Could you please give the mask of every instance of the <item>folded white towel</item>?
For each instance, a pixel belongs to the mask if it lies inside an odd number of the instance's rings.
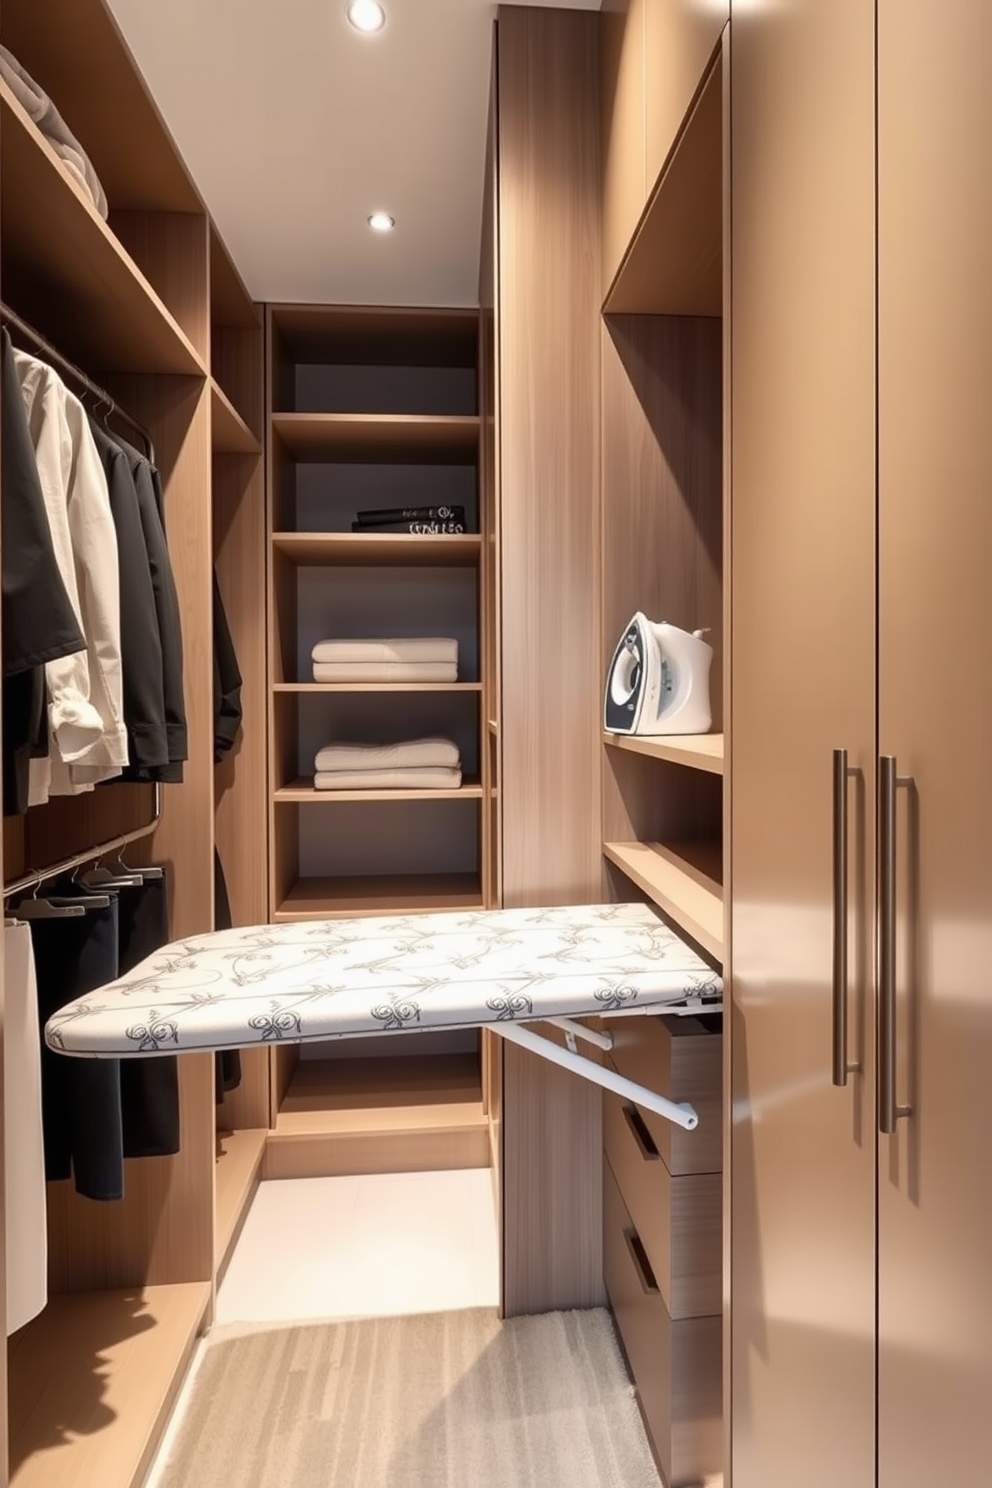
[[[312,648],[312,660],[317,663],[418,663],[433,662],[458,663],[458,639],[441,637],[426,638],[361,639],[323,640]]]
[[[339,682],[420,681],[453,682],[457,681],[457,664],[453,662],[335,662],[325,663],[315,662],[313,668],[313,676],[315,682]]]
[[[418,739],[385,745],[365,744],[337,744],[326,746],[315,757],[315,772],[429,768],[457,768],[461,764],[458,745],[445,737],[426,737]]]
[[[8,49],[0,46],[0,76],[68,169],[90,198],[100,216],[106,221],[108,215],[108,203],[102,185],[88,156],[65,122],[51,99]]]
[[[349,771],[341,770],[318,772],[313,779],[316,790],[428,789],[459,789],[462,780],[461,770],[457,768],[411,768]]]

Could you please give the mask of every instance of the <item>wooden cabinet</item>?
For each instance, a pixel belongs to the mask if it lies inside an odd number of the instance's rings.
[[[992,1240],[981,1090],[992,1051],[984,959],[974,950],[988,937],[992,858],[987,830],[990,700],[976,640],[988,633],[989,458],[979,389],[988,383],[991,303],[985,266],[990,244],[988,18],[970,4],[879,6],[877,38],[872,11],[824,2],[735,12],[732,52],[733,309],[732,566],[733,623],[732,1006],[731,1414],[734,1488],[909,1487],[982,1475],[992,1444],[987,1403],[992,1384],[987,1257]],[[878,764],[893,759],[894,853]],[[889,1071],[893,1075],[897,1120],[884,1120]],[[891,967],[895,1021],[884,1006]]]
[[[718,1020],[651,1018],[605,1023],[619,1043],[610,1061],[621,1073],[652,1064],[651,1087],[675,1100],[692,1099],[702,1113],[699,1134],[677,1133],[659,1149],[647,1114],[612,1094],[604,1096],[604,1273],[608,1295],[636,1384],[646,1422],[669,1487],[698,1482],[722,1463],[721,1317],[722,1297],[722,1187],[720,1130],[721,1040]]]

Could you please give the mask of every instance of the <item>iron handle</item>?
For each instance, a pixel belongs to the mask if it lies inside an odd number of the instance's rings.
[[[848,854],[847,809],[848,754],[846,749],[838,749],[833,751],[833,961],[832,984],[832,1081],[835,1087],[846,1087],[849,1067],[847,1057],[848,958]]]
[[[910,1114],[910,1107],[897,1105],[896,1082],[896,793],[899,782],[896,756],[882,755],[879,760],[879,1022],[878,1045],[878,1123],[881,1134],[890,1135],[895,1133],[897,1118]]]

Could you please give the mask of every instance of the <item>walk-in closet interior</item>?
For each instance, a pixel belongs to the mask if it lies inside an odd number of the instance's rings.
[[[486,27],[472,285],[427,299],[348,294],[329,255],[319,297],[270,292],[183,157],[176,125],[128,24],[140,0],[4,0],[0,17],[0,305],[2,392],[4,1047],[5,1386],[0,1392],[0,1488],[143,1488],[260,1184],[364,1175],[487,1171],[498,1228],[500,1318],[607,1307],[664,1488],[913,1488],[986,1482],[992,1457],[992,1192],[981,1098],[992,1055],[992,834],[989,823],[992,458],[985,433],[992,376],[992,12],[978,0],[595,0],[578,7],[470,4]],[[677,1007],[630,1017],[637,992],[615,988],[578,1030],[589,1079],[576,1072],[576,1027],[532,1021],[560,1064],[497,1025],[523,1018],[523,993],[419,1032],[413,980],[366,1037],[307,1037],[273,990],[243,1040],[207,1036],[183,1050],[182,1028],[135,1001],[125,1058],[70,1058],[55,1016],[82,997],[81,1040],[106,988],[158,953],[135,994],[192,973],[205,936],[260,926],[256,950],[200,999],[216,1032],[226,993],[262,997],[280,939],[462,917],[475,941],[461,971],[503,951],[500,911],[644,912],[695,968]],[[607,727],[603,689],[632,615],[708,646],[708,728],[684,733]],[[342,0],[332,25],[318,45],[350,45]],[[637,1091],[692,1109],[682,1126]],[[235,5],[226,66],[240,65]]]

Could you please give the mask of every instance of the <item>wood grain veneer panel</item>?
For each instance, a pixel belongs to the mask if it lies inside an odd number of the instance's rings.
[[[209,223],[204,215],[157,212],[114,211],[110,215],[109,225],[122,245],[156,291],[205,363],[209,362],[208,257],[209,251]]]
[[[499,11],[499,212],[502,702],[503,902],[507,905],[593,901],[600,892],[599,843],[598,643],[595,602],[599,437],[597,361],[599,282],[598,18],[594,15],[509,7]]]
[[[651,1016],[607,1019],[605,1025],[614,1037],[614,1047],[607,1059],[622,1076],[656,1091],[677,1102],[690,1102],[699,1116],[699,1127],[689,1133],[650,1111],[642,1111],[642,1117],[665,1164],[673,1174],[720,1172],[723,1162],[721,1122],[721,1077],[723,1038],[713,1027],[713,1018]]]
[[[601,55],[600,71],[602,151],[602,239],[603,295],[607,292],[632,239],[647,198],[645,60],[647,0],[603,0],[600,23]]]
[[[256,1128],[219,1132],[214,1170],[215,1184],[215,1270],[219,1278],[226,1265],[258,1185],[267,1136],[265,1128]]]
[[[260,314],[214,223],[210,223],[210,316],[213,326],[225,328],[241,328],[256,333],[260,328]]]
[[[240,1085],[223,1096],[216,1109],[216,1127],[219,1132],[238,1131],[256,1128],[266,1128],[270,1125],[271,1094],[270,1049],[266,1048],[246,1048],[240,1051],[242,1076]]]
[[[262,383],[261,377],[262,337],[260,329],[233,328],[213,323],[211,327],[211,369],[215,378],[260,446],[264,422]]]
[[[707,0],[703,5],[697,0],[645,0],[645,160],[648,191],[657,180],[667,160],[729,17],[729,0]]]

